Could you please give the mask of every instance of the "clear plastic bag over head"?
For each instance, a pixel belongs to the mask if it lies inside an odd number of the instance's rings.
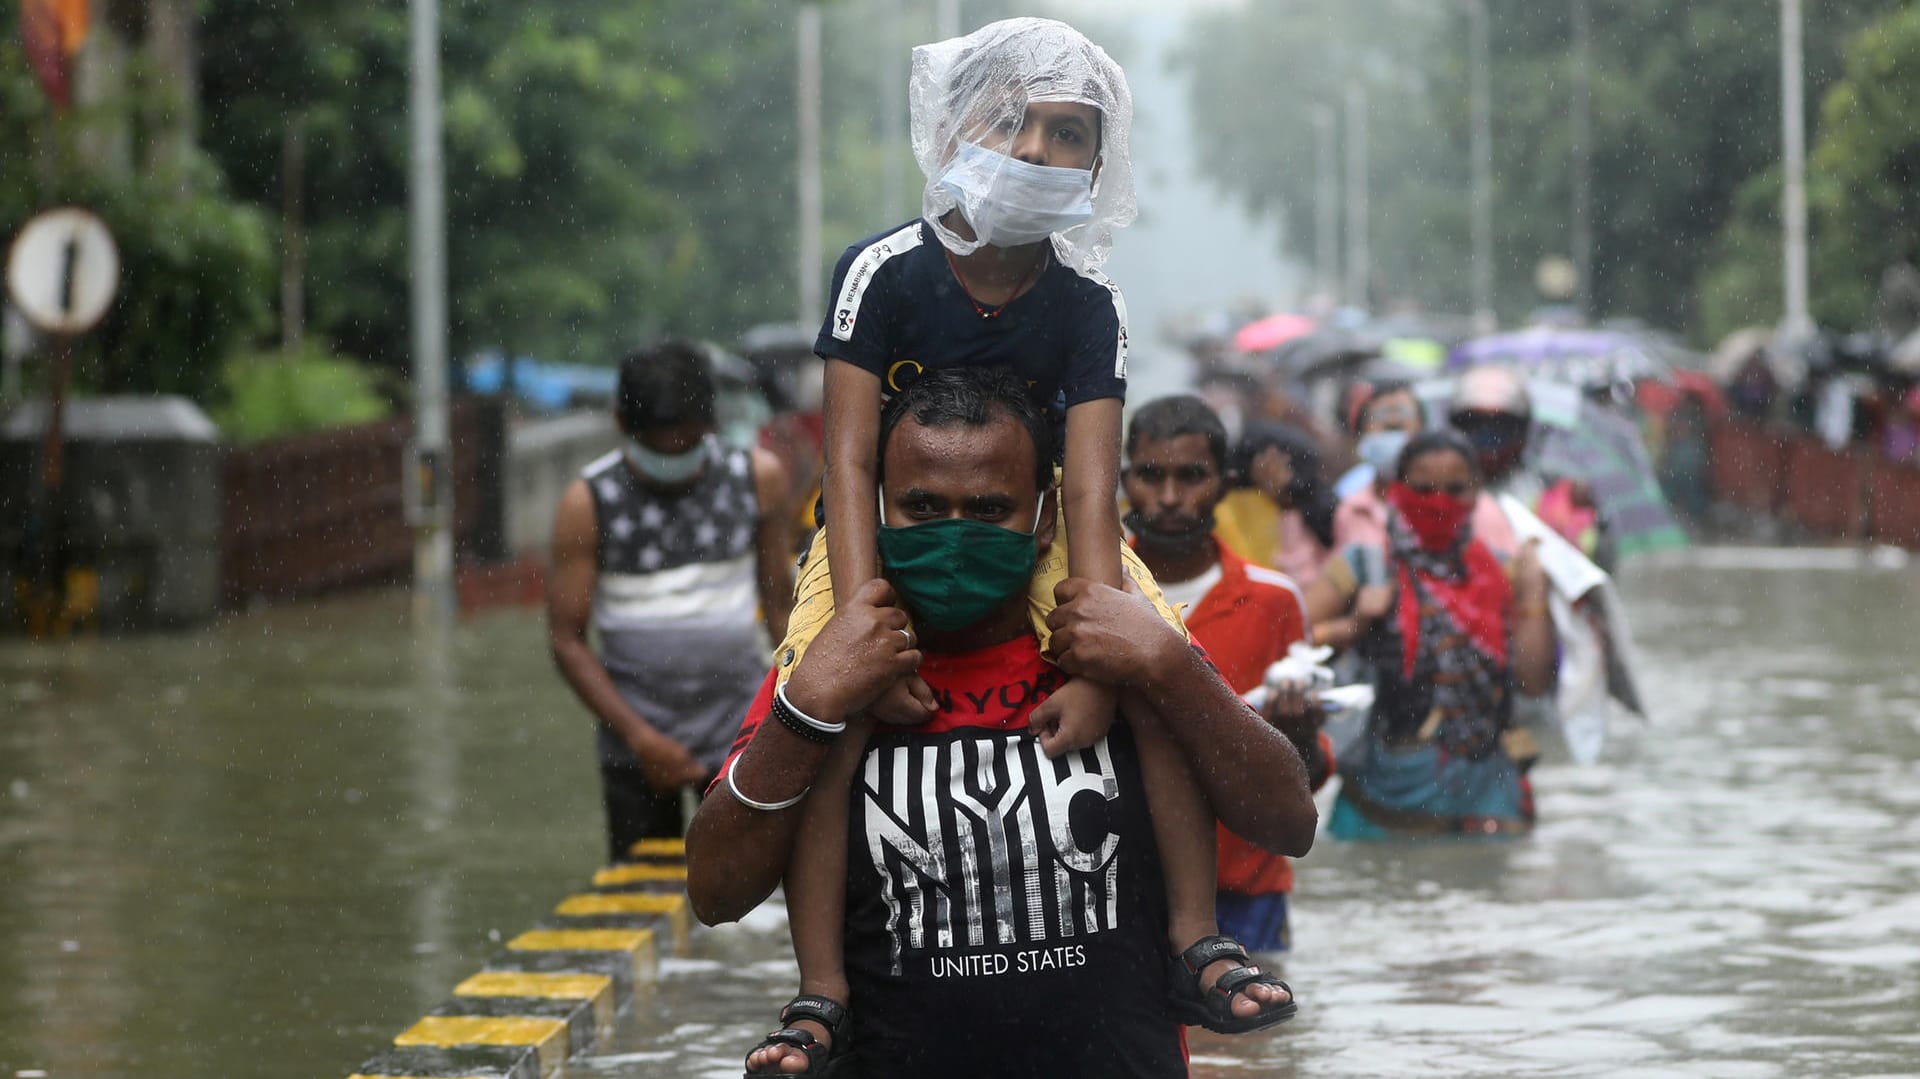
[[[1007,234],[1024,237],[1022,228],[1034,222],[1075,222],[1051,234],[1060,259],[1080,269],[1098,268],[1111,246],[1113,229],[1132,223],[1137,213],[1129,147],[1133,102],[1122,70],[1103,50],[1064,22],[1026,16],[992,23],[966,36],[914,48],[910,84],[911,137],[915,156],[927,178],[921,210],[948,251],[968,255],[994,238],[966,240],[942,223],[941,217],[957,207],[972,220],[961,200],[965,192],[1014,189],[1022,204],[999,208],[1016,220]],[[1053,205],[1063,196],[1047,189],[1057,177],[1028,167],[1008,156],[1024,124],[1029,103],[1066,102],[1088,105],[1099,111],[1098,151],[1092,176],[1090,213],[1064,213]],[[989,155],[965,148],[964,144],[995,152]]]

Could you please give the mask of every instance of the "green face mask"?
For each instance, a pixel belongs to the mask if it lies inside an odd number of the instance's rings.
[[[1027,585],[1037,555],[1033,537],[1039,523],[1038,506],[1034,529],[1023,532],[964,518],[950,518],[897,528],[885,525],[885,504],[881,502],[878,547],[885,577],[898,590],[914,617],[932,629],[949,632],[965,628],[982,620]]]

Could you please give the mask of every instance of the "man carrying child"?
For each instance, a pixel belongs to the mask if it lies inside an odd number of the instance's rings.
[[[1168,1004],[1184,975],[1166,961],[1166,889],[1140,751],[1149,730],[1173,747],[1227,827],[1268,849],[1299,855],[1311,845],[1317,816],[1294,745],[1245,706],[1202,654],[1139,597],[1079,578],[1065,582],[1049,619],[1053,660],[1043,655],[1027,611],[1026,568],[1051,547],[1057,527],[1047,426],[1020,380],[991,368],[932,371],[890,402],[880,425],[880,504],[887,520],[952,553],[942,559],[887,559],[887,578],[864,583],[829,619],[797,666],[768,674],[720,779],[688,831],[688,888],[696,913],[708,923],[738,919],[767,897],[813,841],[801,821],[827,788],[829,755],[853,747],[855,772],[841,798],[843,949],[854,1014],[803,995],[790,1009],[829,1020],[819,1035],[790,1025],[764,1047],[754,1073],[892,1076],[1184,1076],[1180,1029]],[[1083,677],[1114,687],[1122,717],[1088,747],[1050,756],[1027,730],[1043,701]],[[1291,993],[1278,981],[1241,965],[1220,980],[1232,1015],[1292,1015]],[[869,706],[904,675],[921,676],[936,704],[929,722],[911,729],[875,722]],[[988,601],[986,612],[963,627],[941,628],[920,617],[911,597],[968,592]],[[1014,573],[988,569],[1019,551]]]

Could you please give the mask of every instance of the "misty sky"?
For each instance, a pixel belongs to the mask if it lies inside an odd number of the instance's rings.
[[[1169,350],[1162,336],[1186,319],[1247,300],[1272,308],[1292,299],[1299,271],[1280,257],[1277,227],[1269,222],[1256,223],[1193,173],[1184,79],[1166,68],[1167,53],[1181,35],[1187,5],[1149,0],[1059,0],[1052,9],[1070,23],[1082,17],[1096,41],[1116,25],[1126,27],[1127,40],[1102,41],[1124,66],[1135,101],[1136,116],[1132,144],[1140,210],[1139,221],[1118,233],[1106,269],[1126,294],[1135,352],[1135,392],[1148,394],[1176,388],[1185,366],[1154,361]]]

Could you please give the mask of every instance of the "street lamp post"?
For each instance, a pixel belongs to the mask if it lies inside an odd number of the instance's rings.
[[[1347,247],[1343,303],[1350,306],[1369,308],[1370,287],[1369,186],[1367,95],[1365,88],[1354,81],[1346,89],[1346,215]]]
[[[1573,90],[1570,129],[1571,157],[1571,218],[1570,241],[1572,260],[1576,273],[1575,304],[1582,318],[1592,317],[1593,242],[1591,212],[1591,73],[1592,56],[1589,0],[1572,0]]]
[[[1315,235],[1316,267],[1321,287],[1329,296],[1337,298],[1341,287],[1338,249],[1339,235],[1339,190],[1335,112],[1330,106],[1319,104],[1314,106],[1312,115],[1315,134]]]
[[[1468,7],[1470,30],[1470,55],[1469,62],[1471,125],[1471,270],[1473,319],[1476,332],[1490,333],[1496,326],[1493,298],[1493,271],[1489,24],[1486,0],[1470,0]]]
[[[1809,311],[1808,252],[1808,228],[1805,184],[1806,169],[1801,0],[1781,0],[1781,60],[1784,189],[1783,194],[1784,317],[1780,328],[1782,335],[1790,340],[1810,335],[1814,328]]]
[[[908,74],[903,40],[900,0],[887,0],[882,19],[885,58],[875,66],[880,79],[881,144],[884,149],[882,165],[882,217],[891,221],[894,215],[905,211],[905,168],[902,151],[909,143],[907,96]]]
[[[409,0],[411,43],[410,87],[411,171],[409,190],[414,399],[414,431],[409,480],[411,524],[414,528],[414,611],[417,624],[444,626],[452,621],[455,607],[451,521],[451,472],[448,448],[447,314],[439,24],[437,0]]]
[[[799,215],[797,316],[801,325],[818,325],[824,288],[821,262],[823,197],[821,171],[821,60],[822,14],[818,0],[803,0],[799,8],[797,30],[797,198]]]

